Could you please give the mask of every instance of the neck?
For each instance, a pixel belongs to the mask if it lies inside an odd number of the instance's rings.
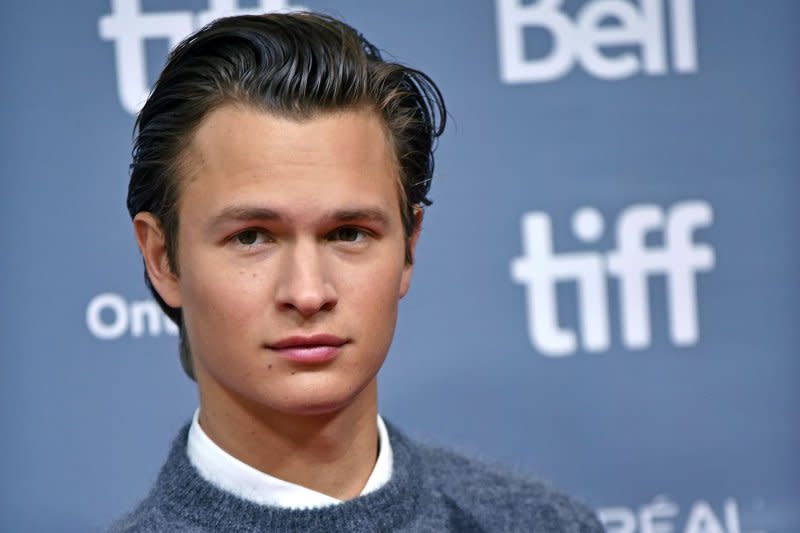
[[[208,436],[221,448],[244,463],[270,475],[311,489],[341,500],[353,499],[360,494],[374,467],[377,455],[377,385],[375,379],[349,404],[341,409],[320,414],[295,414],[279,412],[232,395],[224,390],[210,391],[200,386],[200,425]]]

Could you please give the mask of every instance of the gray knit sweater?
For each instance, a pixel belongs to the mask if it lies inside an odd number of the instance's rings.
[[[414,443],[387,422],[394,458],[392,480],[375,492],[335,505],[315,509],[293,510],[255,504],[218,489],[199,476],[186,455],[188,425],[181,430],[151,492],[135,510],[112,526],[110,532],[256,533],[261,532],[462,532],[603,533],[603,528],[588,509],[539,482],[518,478],[498,469],[452,453]]]

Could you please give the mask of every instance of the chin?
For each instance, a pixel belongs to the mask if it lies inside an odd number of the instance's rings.
[[[270,408],[288,415],[300,415],[307,416],[331,414],[342,410],[358,402],[362,395],[366,393],[371,380],[364,383],[332,383],[327,379],[323,384],[314,379],[306,379],[311,376],[293,376],[279,388],[273,383],[268,392],[268,396],[255,401]]]
[[[281,409],[283,413],[296,416],[319,416],[333,414],[339,412],[347,406],[347,404],[330,403],[305,403],[303,404],[294,404]]]

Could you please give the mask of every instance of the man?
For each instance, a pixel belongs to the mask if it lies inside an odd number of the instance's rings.
[[[377,374],[388,351],[396,322],[398,302],[409,290],[415,250],[432,175],[434,141],[443,131],[446,111],[437,88],[424,73],[382,60],[377,50],[351,28],[332,18],[306,13],[223,18],[190,37],[175,50],[138,118],[128,202],[150,289],[165,311],[181,328],[181,363],[197,384],[201,404],[190,425],[181,430],[153,490],[135,510],[112,527],[116,531],[536,531],[593,532],[603,530],[589,511],[536,482],[517,479],[477,462],[414,443],[377,415]]]

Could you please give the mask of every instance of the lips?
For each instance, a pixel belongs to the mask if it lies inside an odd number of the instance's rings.
[[[280,357],[299,363],[323,363],[335,358],[341,351],[347,340],[331,334],[317,334],[308,336],[293,336],[282,339],[275,343],[267,345],[267,348],[273,351]]]

